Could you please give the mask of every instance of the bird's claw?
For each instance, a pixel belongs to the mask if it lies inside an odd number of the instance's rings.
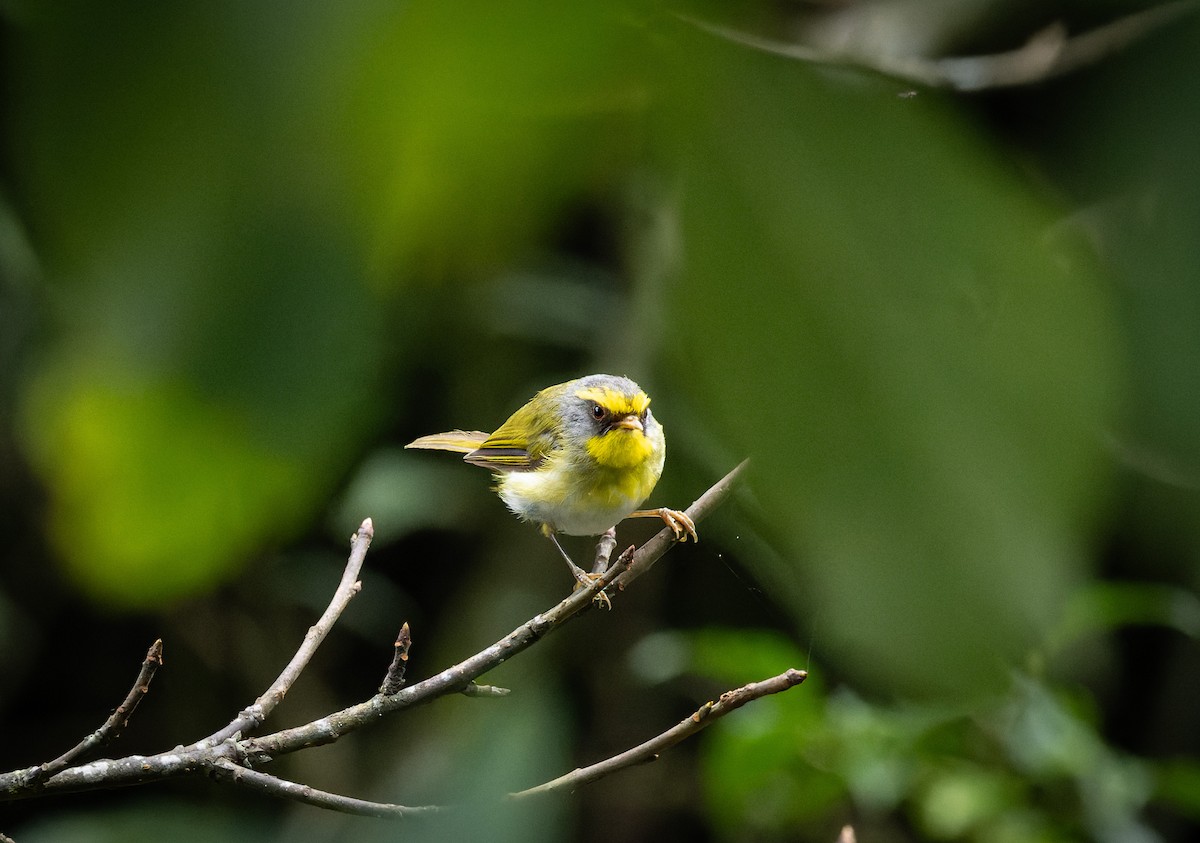
[[[686,542],[689,536],[693,542],[698,542],[698,536],[693,519],[684,512],[667,508],[659,508],[657,513],[672,531],[677,541]]]
[[[685,541],[690,537],[694,543],[699,541],[694,520],[685,512],[664,507],[655,509],[639,510],[632,513],[627,517],[659,517],[673,533],[676,541]]]
[[[576,569],[575,574],[577,582],[573,590],[590,587],[604,575],[601,573],[589,573],[585,572],[580,569]],[[599,590],[593,597],[593,602],[600,608],[607,610],[612,610],[611,602],[604,590]]]

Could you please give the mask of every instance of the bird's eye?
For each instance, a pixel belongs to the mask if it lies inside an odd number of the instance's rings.
[[[591,414],[594,419],[598,421],[602,420],[606,414],[604,408],[598,404],[592,404],[591,409]]]

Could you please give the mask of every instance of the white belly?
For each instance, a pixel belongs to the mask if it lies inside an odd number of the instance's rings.
[[[641,504],[642,500],[617,495],[603,501],[580,491],[568,488],[561,495],[546,495],[546,478],[536,472],[518,473],[514,472],[502,476],[498,494],[513,513],[524,520],[540,524],[547,524],[556,531],[572,535],[586,536],[599,535],[623,520]]]

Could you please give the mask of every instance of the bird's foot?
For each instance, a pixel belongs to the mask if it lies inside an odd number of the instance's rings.
[[[576,582],[574,590],[581,588],[589,588],[605,574],[601,572],[590,573],[585,571],[576,564],[566,552],[557,538],[551,531],[546,534],[559,550],[564,560],[567,564]],[[593,601],[602,608],[611,609],[611,601],[602,589],[593,596]]]
[[[580,576],[576,576],[577,582],[573,590],[590,587],[604,575],[600,574],[593,574],[584,572],[580,569],[576,569]],[[604,590],[598,590],[593,597],[593,602],[598,608],[602,608],[606,610],[612,610],[611,601]]]
[[[672,531],[676,540],[681,542],[685,541],[690,537],[694,543],[699,541],[694,520],[684,512],[664,507],[655,509],[634,511],[629,517],[656,517],[661,519]]]

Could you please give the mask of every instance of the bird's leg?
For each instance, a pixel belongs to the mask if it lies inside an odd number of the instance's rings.
[[[590,575],[574,563],[574,562],[566,552],[553,532],[547,532],[546,535],[554,544],[568,565],[574,578],[583,586],[591,585],[598,575]]]
[[[616,544],[616,533],[615,526],[610,528],[599,536],[596,552],[596,556],[592,571],[593,574],[602,574],[608,569],[611,556]]]
[[[673,531],[676,541],[686,541],[689,535],[694,542],[698,542],[698,537],[694,521],[685,512],[666,508],[633,511],[628,517],[637,517],[660,518]]]
[[[589,574],[576,565],[561,545],[553,531],[543,529],[544,534],[553,542],[568,565],[572,574],[577,581],[576,588],[592,586],[596,579],[601,577],[603,573],[595,573]],[[594,602],[607,609],[611,609],[611,601],[603,591],[598,591],[594,598]]]

